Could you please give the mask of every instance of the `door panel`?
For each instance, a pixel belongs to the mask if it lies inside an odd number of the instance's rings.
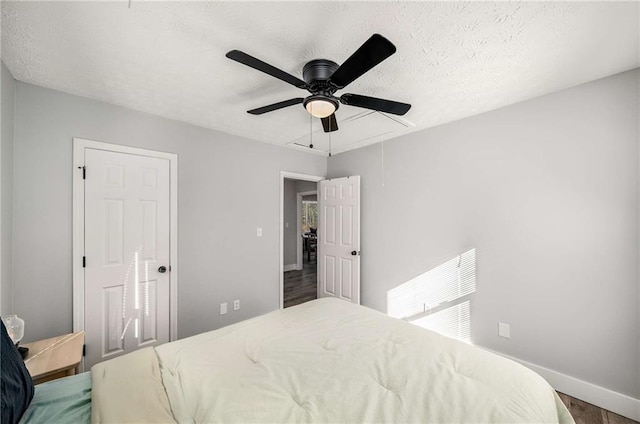
[[[103,307],[104,319],[103,323],[105,327],[102,331],[103,336],[102,351],[102,356],[106,357],[110,355],[121,353],[123,350],[123,341],[121,337],[122,331],[122,305],[123,295],[122,286],[116,286],[114,287],[107,287],[103,289]]]
[[[324,267],[324,272],[325,273],[321,272],[322,279],[324,280],[324,284],[318,286],[323,290],[323,295],[335,296],[335,257],[326,255],[323,257]]]
[[[169,273],[157,272],[160,265],[169,268],[170,202],[170,165],[167,159],[87,148],[84,153],[87,176],[85,183],[85,317],[86,349],[85,367],[141,347],[163,343],[169,341]]]
[[[320,233],[324,235],[323,239],[325,244],[331,245],[335,245],[336,235],[336,231],[335,208],[333,205],[328,205],[322,209],[323,212],[321,216],[320,225],[324,227],[324,232]]]
[[[351,205],[341,206],[341,221],[340,223],[341,227],[340,231],[341,237],[341,244],[344,246],[353,246],[353,231],[352,227],[353,219],[353,209]]]
[[[352,276],[353,278],[352,260],[346,260],[343,258],[341,258],[340,289],[340,297],[347,300],[352,301],[353,295],[353,286]]]
[[[355,303],[360,303],[360,201],[359,197],[360,189],[360,176],[355,176],[321,181],[320,186],[319,208],[321,212],[320,231],[321,236],[318,241],[318,252],[320,263],[318,280],[318,297],[337,297]]]
[[[106,245],[104,266],[114,265],[122,265],[124,261],[124,201],[121,199],[104,199],[104,205],[106,222],[104,228]]]
[[[142,229],[142,244],[143,248],[142,250],[144,254],[143,259],[146,261],[156,261],[157,245],[157,235],[158,231],[157,224],[157,201],[153,200],[142,200],[140,205],[142,210],[142,221],[141,225]]]
[[[139,284],[141,285],[140,289],[144,300],[144,307],[141,313],[141,330],[138,343],[140,345],[156,342],[158,333],[156,315],[150,312],[156,310],[157,298],[157,280],[149,280]]]

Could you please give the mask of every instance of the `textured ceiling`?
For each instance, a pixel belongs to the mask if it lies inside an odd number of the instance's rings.
[[[401,120],[343,105],[336,113],[341,130],[330,135],[334,153],[484,112],[639,66],[639,2],[196,2],[150,2],[133,0],[130,9],[127,2],[2,2],[2,58],[16,79],[269,143],[300,148],[296,143],[308,145],[311,125],[316,152],[328,151],[330,139],[320,131],[320,120],[311,121],[301,105],[258,116],[248,115],[246,110],[294,97],[303,97],[308,93],[224,57],[228,50],[240,49],[300,78],[303,63],[315,58],[326,58],[341,63],[373,33],[381,33],[396,45],[397,53],[341,91],[391,99],[413,104],[412,109]]]

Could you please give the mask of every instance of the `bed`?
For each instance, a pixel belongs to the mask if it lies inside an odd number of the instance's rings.
[[[333,299],[320,299],[154,348],[146,348],[92,367],[89,388],[88,377],[76,387],[91,395],[91,404],[75,411],[77,422],[86,422],[88,409],[93,423],[158,422],[201,423],[349,422],[494,423],[574,423],[573,419],[552,388],[537,374],[514,362],[472,346],[456,341],[364,307]],[[22,421],[37,422],[38,408],[30,408]],[[34,402],[38,400],[43,385],[37,388]]]

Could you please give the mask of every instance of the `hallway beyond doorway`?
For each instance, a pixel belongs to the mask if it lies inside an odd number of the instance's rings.
[[[316,256],[312,256],[310,262],[307,258],[306,253],[303,257],[303,269],[284,272],[284,308],[304,303],[317,298],[317,263]]]

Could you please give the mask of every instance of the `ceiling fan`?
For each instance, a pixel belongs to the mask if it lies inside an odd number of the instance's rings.
[[[403,115],[411,108],[410,104],[355,94],[346,93],[338,97],[334,96],[335,92],[344,88],[349,84],[396,52],[396,47],[384,37],[378,34],[374,34],[340,66],[331,60],[323,59],[311,60],[303,66],[303,77],[304,81],[294,76],[245,53],[238,50],[228,51],[226,57],[265,73],[302,89],[307,90],[312,94],[306,98],[298,97],[247,111],[249,114],[258,115],[295,105],[302,104],[311,115],[321,119],[324,132],[330,132],[338,130],[337,120],[334,112],[338,109],[340,104],[359,107],[399,115]]]

